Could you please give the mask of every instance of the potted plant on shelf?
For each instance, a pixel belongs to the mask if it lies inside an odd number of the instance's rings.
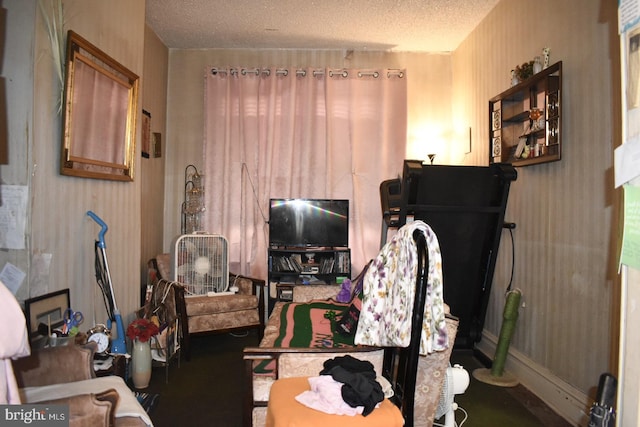
[[[515,74],[519,82],[521,82],[532,76],[534,74],[533,70],[534,66],[534,61],[532,60],[533,61],[526,62],[521,65],[516,66],[515,70]]]

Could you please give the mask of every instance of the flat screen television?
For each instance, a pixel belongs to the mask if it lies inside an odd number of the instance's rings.
[[[349,227],[349,201],[340,199],[271,199],[269,213],[269,244],[273,247],[348,247]]]

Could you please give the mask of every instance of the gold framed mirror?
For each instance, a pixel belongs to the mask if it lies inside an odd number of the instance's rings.
[[[135,160],[138,87],[139,81],[138,76],[73,31],[69,31],[67,39],[66,68],[64,99],[64,114],[61,161],[61,174],[89,178],[126,181],[133,181]]]

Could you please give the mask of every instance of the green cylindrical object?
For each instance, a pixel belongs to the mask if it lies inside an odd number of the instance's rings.
[[[521,295],[521,290],[513,290],[508,293],[503,315],[503,322],[492,366],[491,373],[492,376],[501,376],[503,375],[505,363],[511,339],[515,329],[518,316],[518,310],[520,305]]]

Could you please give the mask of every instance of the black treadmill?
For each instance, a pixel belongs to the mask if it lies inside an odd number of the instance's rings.
[[[444,298],[451,310],[451,314],[460,319],[455,348],[471,349],[481,338],[503,226],[510,185],[518,176],[511,164],[496,163],[486,167],[472,166],[425,165],[420,160],[404,160],[403,177],[384,181],[380,184],[380,192],[383,218],[382,225],[381,246],[386,242],[389,229],[397,229],[413,219],[425,221],[437,235],[442,253]]]

